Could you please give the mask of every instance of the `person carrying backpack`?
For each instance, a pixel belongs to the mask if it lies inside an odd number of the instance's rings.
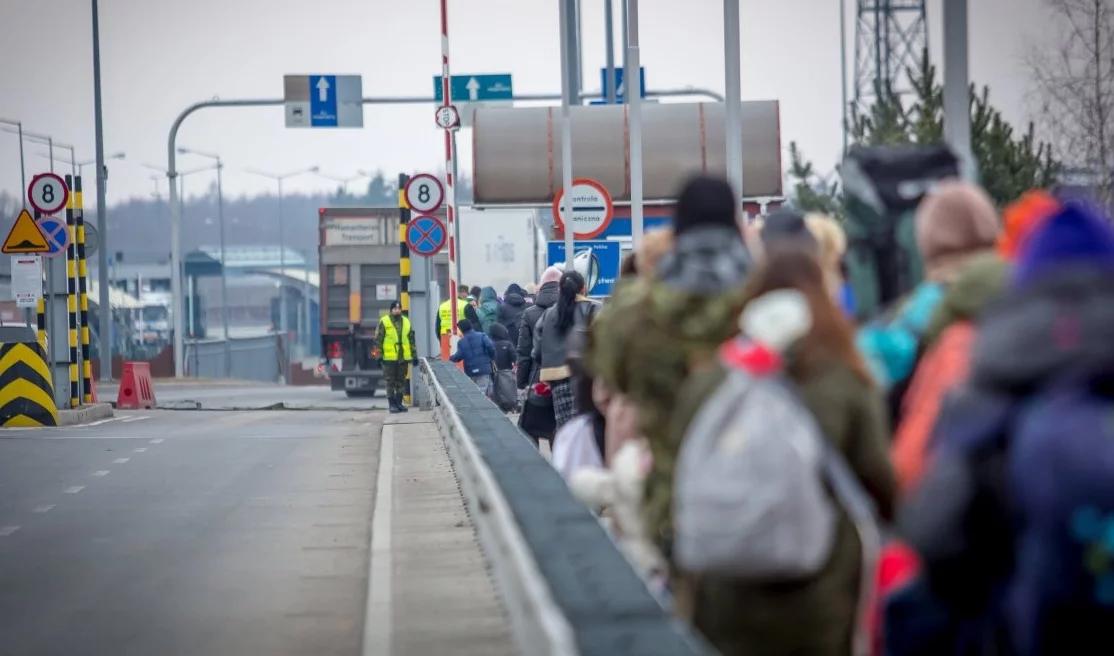
[[[514,410],[518,404],[518,395],[514,375],[514,370],[516,355],[516,349],[509,337],[508,332],[502,324],[495,323],[488,328],[487,333],[494,346],[494,372],[493,399],[500,408],[506,412]]]
[[[498,322],[506,328],[511,343],[517,347],[519,339],[519,330],[523,317],[528,305],[525,292],[517,283],[511,283],[504,292],[503,303],[499,306],[498,317]]]
[[[495,347],[490,338],[485,334],[475,330],[469,320],[461,319],[457,324],[461,333],[456,352],[449,358],[453,362],[462,362],[465,374],[469,376],[484,392],[489,398],[493,395],[493,361],[495,357]]]
[[[684,571],[678,586],[678,606],[686,609],[696,627],[725,655],[848,654],[859,630],[871,562],[863,563],[874,538],[861,516],[863,499],[868,496],[882,520],[892,516],[896,483],[887,456],[888,433],[881,396],[853,342],[851,327],[829,294],[819,262],[811,251],[796,246],[768,248],[764,263],[748,278],[743,317],[747,334],[762,332],[760,314],[757,328],[747,326],[750,307],[787,292],[801,300],[809,322],[798,339],[780,324],[766,330],[787,346],[780,369],[776,358],[728,341],[711,370],[691,376],[682,388],[670,433],[681,447],[674,492],[674,559]],[[722,508],[712,525],[735,531],[750,502],[768,503],[777,512],[754,515],[783,519],[745,537],[767,548],[698,568],[697,549],[720,544],[714,535],[701,533],[700,492],[701,480],[713,497],[728,491],[738,499]],[[750,372],[748,380],[758,381],[782,368],[791,386],[763,381],[736,394],[727,386],[736,367]],[[793,525],[780,502],[797,501],[814,510],[811,521]],[[841,487],[823,477],[827,449],[834,454],[830,461],[844,463]],[[725,476],[734,449],[746,475]],[[742,423],[706,422],[713,407]],[[849,489],[857,504],[826,492],[828,488]],[[778,540],[797,531],[812,538]],[[800,461],[786,455],[798,450],[808,456]],[[782,559],[773,568],[767,556]],[[726,432],[710,426],[735,426]]]
[[[894,630],[887,643],[888,654],[989,653],[1018,655],[1107,653],[1114,612],[1114,423],[1114,234],[1107,218],[1082,205],[1071,203],[1038,225],[1021,250],[1005,296],[981,317],[968,380],[946,403],[936,424],[933,462],[901,513],[900,528],[924,560],[924,579],[904,597],[891,599],[886,621]]]
[[[477,329],[485,333],[491,325],[498,321],[500,305],[496,290],[492,287],[488,286],[483,288],[478,299],[477,313],[480,323]]]

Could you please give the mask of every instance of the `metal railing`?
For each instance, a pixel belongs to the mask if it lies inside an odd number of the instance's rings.
[[[419,379],[453,463],[463,497],[507,611],[515,638],[522,654],[678,655],[711,653],[709,646],[661,607],[590,511],[573,496],[559,475],[511,421],[455,366],[439,361],[422,360]]]

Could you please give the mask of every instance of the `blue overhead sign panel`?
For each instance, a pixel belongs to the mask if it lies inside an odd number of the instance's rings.
[[[621,259],[621,245],[616,241],[595,241],[575,241],[574,268],[585,277],[588,288],[588,295],[594,297],[610,296],[619,275]],[[547,249],[547,265],[563,264],[566,260],[564,241],[549,241]]]
[[[470,102],[507,101],[513,100],[512,75],[507,74],[451,75],[451,96],[454,103]],[[443,102],[442,85],[442,76],[433,76],[434,96],[436,102]]]
[[[616,91],[616,103],[623,103],[625,95],[624,74],[624,70],[621,66],[614,69],[614,77],[613,84]],[[593,100],[591,104],[606,104],[607,93],[609,88],[607,72],[607,68],[601,68],[600,76],[603,98],[599,100]],[[646,95],[645,67],[640,67],[641,97],[645,99]]]
[[[287,127],[310,127],[327,128],[363,126],[362,96],[362,81],[359,75],[342,75],[315,74],[311,75],[284,75],[284,96]]]

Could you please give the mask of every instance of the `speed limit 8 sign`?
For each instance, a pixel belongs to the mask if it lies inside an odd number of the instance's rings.
[[[420,173],[410,178],[404,190],[405,199],[409,208],[421,214],[426,214],[434,212],[441,207],[444,200],[444,189],[439,179],[429,173]]]
[[[66,206],[68,201],[69,191],[63,179],[58,175],[51,173],[42,173],[33,177],[28,188],[28,199],[33,208],[43,214],[50,215],[57,212]]]

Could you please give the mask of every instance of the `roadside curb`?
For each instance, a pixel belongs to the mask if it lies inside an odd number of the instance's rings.
[[[58,426],[71,426],[83,424],[98,420],[112,417],[114,413],[112,406],[107,403],[99,403],[76,409],[63,409],[58,411]]]

